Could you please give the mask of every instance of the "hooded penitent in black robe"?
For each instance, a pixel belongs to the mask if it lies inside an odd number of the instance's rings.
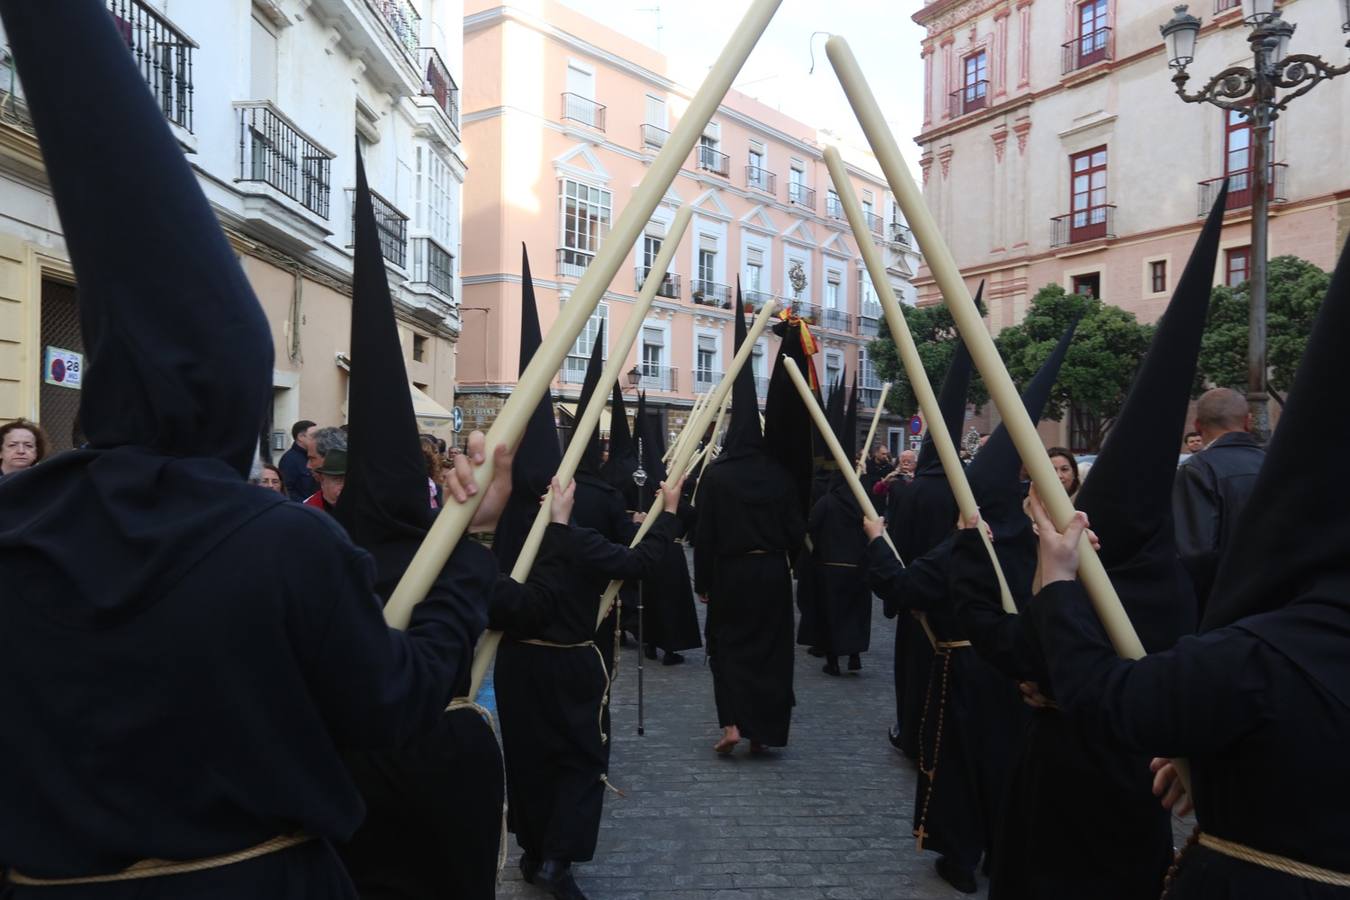
[[[1037,709],[1015,756],[991,886],[991,898],[1054,898],[1076,895],[1126,899],[1158,894],[1171,859],[1170,819],[1152,795],[1148,756],[1107,738],[1088,721],[1055,708]],[[1107,441],[1076,499],[1101,539],[1103,563],[1147,652],[1165,651],[1193,628],[1194,596],[1174,550],[1170,499],[1175,467],[1175,434],[1182,430],[1205,320],[1225,197],[1218,198]],[[1031,601],[1028,615],[1008,617],[997,607],[986,556],[976,537],[961,535],[954,553],[952,590],[963,621],[979,652],[1012,678],[1036,681],[1044,695],[1059,700],[1059,687],[1042,654],[1042,638],[1032,626],[1038,599]],[[1064,830],[1063,821],[1079,821],[1080,827]]]
[[[15,897],[206,897],[353,898],[356,894],[332,847],[360,825],[365,807],[340,757],[343,749],[393,746],[433,727],[482,627],[494,567],[480,547],[461,546],[404,633],[386,628],[373,591],[371,557],[353,546],[332,518],[245,483],[271,390],[272,341],[265,318],[226,239],[104,4],[91,0],[38,4],[6,1],[0,11],[30,106],[78,283],[87,364],[80,416],[90,444],[7,478],[0,487],[0,682],[5,685],[6,713],[0,725],[0,861],[36,879],[111,874],[147,858],[187,861],[233,853],[300,829],[313,840],[244,862],[183,875],[64,888],[16,886]],[[72,58],[79,60],[81,90],[69,91]]]
[[[720,726],[737,726],[742,737],[763,746],[786,746],[793,704],[793,610],[791,573],[787,562],[801,546],[805,525],[800,496],[793,490],[792,474],[764,452],[753,374],[744,367],[734,381],[730,428],[722,452],[705,472],[699,495],[698,533],[695,548],[695,591],[708,598],[706,640]],[[746,333],[739,293],[736,309],[736,342],[742,343]]]
[[[822,619],[821,575],[813,547],[805,547],[792,565],[796,579],[796,603],[798,611],[797,643],[810,648],[813,655],[822,656],[827,654],[828,623]],[[807,509],[808,526],[820,502],[830,491],[838,474],[835,463],[824,455],[815,459],[816,466],[810,488],[810,503]],[[825,416],[836,436],[841,435],[844,410],[843,375],[832,385],[827,385],[828,395],[824,405]]]
[[[1260,476],[1222,561],[1199,637],[1184,637],[1171,649],[1131,663],[1115,658],[1077,581],[1049,584],[1036,599],[1033,614],[1061,704],[1096,732],[1143,756],[1188,758],[1202,843],[1185,849],[1167,893],[1176,900],[1254,900],[1278,897],[1293,900],[1328,900],[1350,896],[1350,889],[1279,871],[1216,850],[1206,841],[1216,838],[1340,874],[1343,883],[1350,874],[1350,779],[1342,752],[1350,738],[1350,581],[1347,571],[1347,483],[1334,460],[1310,460],[1305,449],[1314,441],[1346,442],[1346,419],[1327,422],[1324,411],[1338,400],[1350,319],[1350,250],[1343,251]]]

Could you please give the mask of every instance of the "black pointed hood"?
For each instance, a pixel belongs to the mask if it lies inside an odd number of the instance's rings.
[[[642,453],[642,465],[647,474],[648,484],[653,490],[667,478],[667,470],[663,460],[666,450],[665,437],[658,417],[644,416],[640,423],[639,433],[643,438]],[[645,408],[645,392],[639,397]]]
[[[972,360],[965,342],[958,337],[954,340],[955,348],[938,395],[938,403],[943,419],[943,426],[932,422],[927,423],[930,431],[935,427],[945,427],[955,444],[959,446],[972,374]],[[942,476],[941,462],[931,433],[924,436],[916,464],[916,475]]]
[[[601,473],[605,480],[625,495],[627,508],[635,509],[635,498],[630,498],[634,487],[632,476],[638,465],[636,445],[630,429],[620,384],[616,381],[613,389],[611,403],[611,422],[608,458],[601,468]]]
[[[764,436],[761,428],[759,404],[752,370],[748,361],[737,373],[732,389],[732,401],[729,409],[730,420],[718,459],[729,459],[764,452]],[[738,352],[748,335],[741,294],[738,283],[735,308],[734,329],[735,352]]]
[[[351,309],[348,460],[345,484],[334,513],[357,545],[376,553],[381,544],[424,535],[432,520],[428,479],[372,203],[363,163],[358,153],[356,164],[353,290]]]
[[[1100,556],[1147,651],[1153,652],[1171,645],[1182,632],[1194,630],[1194,594],[1176,556],[1171,501],[1177,463],[1177,435],[1182,435],[1207,315],[1226,200],[1226,187],[1216,199],[1118,416],[1076,499],[1076,506],[1086,513],[1102,544]]]
[[[814,420],[783,364],[785,358],[792,358],[815,396],[815,402],[821,403],[820,388],[811,359],[816,347],[816,341],[805,321],[788,311],[783,311],[773,329],[781,339],[766,397],[764,415],[765,452],[780,463],[787,471],[792,488],[796,493],[804,516],[809,515],[813,497],[813,483],[817,465],[816,447],[819,441]]]
[[[568,444],[577,439],[586,440],[586,446],[578,466],[578,472],[599,476],[602,457],[602,451],[598,429],[593,429],[589,434],[578,435],[576,430],[585,409],[595,394],[604,365],[604,354],[605,338],[604,323],[602,320],[597,334],[584,378],[582,388],[576,404],[576,417],[573,428],[569,435]]]
[[[1268,638],[1344,701],[1350,703],[1344,677],[1337,684],[1324,672],[1330,658],[1350,658],[1350,526],[1350,487],[1338,454],[1315,452],[1317,447],[1343,447],[1350,443],[1350,419],[1327,411],[1344,409],[1343,381],[1347,341],[1350,337],[1350,242],[1343,249],[1255,485],[1218,568],[1214,588],[1207,605],[1202,631],[1237,623]],[[1316,638],[1290,631],[1294,620],[1320,632]],[[1278,609],[1276,615],[1247,618]]]
[[[0,554],[17,551],[51,576],[30,586],[60,600],[68,615],[105,622],[131,616],[157,601],[162,584],[171,583],[241,524],[282,499],[246,485],[272,389],[273,340],[266,318],[180,147],[103,2],[71,0],[60,3],[0,3],[7,38],[27,100],[75,276],[85,353],[80,419],[89,448],[60,454],[0,483]]]
[[[859,383],[858,374],[855,369],[851,390],[842,420],[841,432],[838,437],[845,454],[851,463],[855,462],[858,454]]]
[[[1020,476],[1022,461],[1005,425],[1000,424],[966,469],[967,477],[980,509],[982,518],[992,529],[997,540],[1003,540],[1030,529],[1031,523],[1022,508],[1024,493]],[[1076,318],[1065,331],[1023,391],[1021,397],[1026,412],[1035,425],[1039,422],[1072,340],[1078,323]]]

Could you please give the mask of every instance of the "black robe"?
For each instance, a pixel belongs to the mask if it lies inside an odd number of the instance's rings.
[[[1104,739],[1080,719],[1053,707],[1035,710],[1012,759],[991,881],[991,900],[1046,900],[1068,896],[1088,896],[1119,900],[1157,896],[1172,856],[1171,818],[1152,795],[1148,757]],[[997,585],[983,543],[972,529],[956,537],[951,568],[951,591],[961,622],[979,654],[1011,679],[1036,681],[1045,696],[1055,698],[1058,691],[1046,667],[1040,641],[1029,615],[1007,616],[999,605]]]
[[[804,546],[793,563],[793,571],[796,578],[796,605],[798,610],[797,643],[822,652],[827,633],[821,618],[821,599],[817,563],[813,549]],[[829,491],[833,469],[822,468],[815,473],[811,486],[811,510],[815,509],[816,505]]]
[[[807,532],[811,539],[812,577],[799,576],[798,589],[800,594],[804,582],[812,582],[818,611],[819,631],[815,645],[832,657],[863,653],[869,649],[872,613],[871,594],[860,568],[866,549],[866,537],[861,526],[863,516],[850,490],[841,480],[817,501],[808,519]]]
[[[695,550],[695,590],[709,600],[706,628],[707,647],[720,726],[737,725],[743,737],[766,746],[786,746],[794,697],[792,687],[794,661],[792,580],[788,562],[801,546],[805,527],[799,500],[786,469],[758,451],[722,457],[707,469],[699,496],[698,534]]]
[[[592,528],[551,524],[546,535],[550,555],[566,562],[557,571],[559,601],[549,610],[510,608],[493,604],[489,626],[504,632],[496,663],[494,683],[498,703],[507,774],[509,823],[524,853],[537,860],[586,861],[593,857],[600,823],[609,753],[607,710],[604,703],[612,666],[604,659],[608,634],[595,632],[601,594],[611,578],[637,578],[650,571],[681,529],[675,514],[663,513],[635,549],[614,543]],[[563,647],[531,644],[532,639]]]
[[[923,612],[940,648],[930,654],[932,661],[918,721],[919,747],[914,829],[921,849],[933,850],[951,858],[962,869],[973,870],[984,852],[993,857],[1008,768],[1008,750],[1024,725],[1025,717],[1016,687],[974,653],[954,614],[948,588],[948,570],[952,560],[950,539],[904,569],[884,541],[877,539],[868,546],[866,573],[869,585],[885,601],[901,609]],[[928,638],[921,625],[915,627]]]
[[[1344,594],[1308,597],[1284,609],[1245,618],[1228,627],[1181,639],[1173,648],[1135,661],[1123,661],[1114,654],[1081,586],[1076,581],[1050,583],[1034,599],[1029,615],[1046,648],[1050,672],[1063,708],[1100,740],[1114,742],[1141,756],[1183,757],[1190,761],[1198,824],[1204,833],[1340,873],[1350,873],[1350,774],[1342,751],[1350,740],[1350,664],[1345,649],[1350,629]],[[1169,891],[1169,900],[1267,900],[1326,900],[1350,896],[1350,888],[1325,885],[1226,856],[1201,845],[1187,849]]]

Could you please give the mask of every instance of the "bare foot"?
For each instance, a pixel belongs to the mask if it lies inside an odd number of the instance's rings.
[[[714,749],[718,754],[726,755],[732,752],[741,739],[739,730],[735,725],[724,728],[723,737],[715,744]]]

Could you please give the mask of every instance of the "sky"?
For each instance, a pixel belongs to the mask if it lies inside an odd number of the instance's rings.
[[[918,0],[784,0],[734,85],[735,89],[804,122],[839,135],[844,142],[860,147],[867,146],[824,53],[825,35],[811,36],[816,30],[841,35],[848,40],[912,169],[918,157],[912,138],[919,133],[922,121],[923,71],[919,53],[924,30],[909,18],[923,4]],[[562,3],[637,41],[660,50],[669,59],[672,78],[695,89],[749,4],[747,0],[561,0]],[[812,48],[815,55],[814,73],[810,74]]]

